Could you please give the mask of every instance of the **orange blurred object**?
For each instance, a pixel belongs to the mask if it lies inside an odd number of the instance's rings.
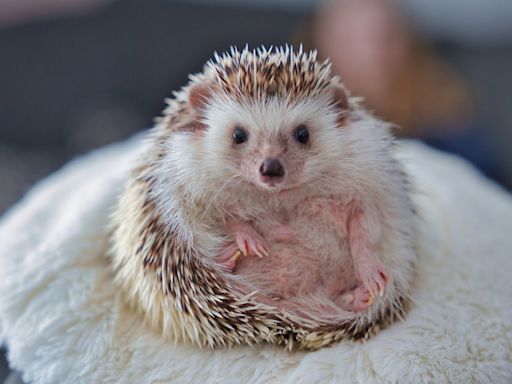
[[[348,87],[354,94],[364,96],[366,105],[382,117],[399,125],[403,129],[398,133],[421,137],[442,134],[429,130],[444,129],[448,126],[459,125],[450,123],[471,119],[472,111],[470,94],[464,81],[414,34],[391,1],[384,0],[341,0],[326,2],[314,19],[312,34],[312,44],[317,47],[321,56],[328,57],[332,60],[335,71],[342,76]]]

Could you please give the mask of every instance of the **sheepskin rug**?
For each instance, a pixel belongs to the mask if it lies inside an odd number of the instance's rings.
[[[281,348],[267,345],[211,350],[169,343],[145,327],[140,317],[127,309],[112,280],[112,274],[105,254],[108,242],[106,228],[109,214],[129,170],[142,145],[140,136],[122,144],[113,145],[76,160],[39,184],[3,218],[0,227],[0,340],[9,350],[8,358],[12,367],[22,371],[24,380],[31,383],[370,383],[512,383],[512,197],[478,174],[473,168],[460,159],[429,149],[418,143],[402,143],[399,153],[416,184],[415,200],[423,219],[418,246],[421,257],[416,284],[414,305],[405,320],[383,331],[366,343],[345,342],[314,352],[286,352]]]

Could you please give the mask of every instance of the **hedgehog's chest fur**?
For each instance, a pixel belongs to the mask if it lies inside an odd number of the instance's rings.
[[[253,228],[264,238],[270,255],[261,258],[248,256],[239,258],[234,273],[245,277],[261,288],[268,295],[279,300],[310,295],[318,296],[324,299],[334,300],[344,292],[356,285],[352,259],[350,253],[346,222],[351,209],[351,204],[333,196],[312,196],[301,198],[291,204],[261,212],[252,221]]]

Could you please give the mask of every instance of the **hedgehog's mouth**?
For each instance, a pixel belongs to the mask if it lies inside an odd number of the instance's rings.
[[[278,196],[283,197],[288,195],[288,193],[295,191],[301,187],[301,186],[297,184],[291,185],[288,184],[283,182],[279,184],[273,184],[275,185],[268,184],[264,184],[257,182],[259,183],[253,183],[258,189]]]
[[[261,175],[251,180],[248,180],[250,184],[251,184],[259,190],[272,194],[280,195],[286,195],[287,193],[295,191],[304,187],[304,183],[300,182],[292,182],[288,177],[284,176],[278,179],[273,178],[265,181]]]
[[[284,176],[277,177],[273,176],[268,176],[260,175],[259,178],[259,183],[263,188],[271,190],[280,189],[284,186]]]

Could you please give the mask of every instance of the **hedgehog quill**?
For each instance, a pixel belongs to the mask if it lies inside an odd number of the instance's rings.
[[[146,150],[126,185],[112,219],[112,259],[117,281],[131,304],[142,312],[149,324],[171,340],[191,342],[201,346],[268,343],[282,344],[289,348],[317,349],[343,339],[364,339],[404,315],[410,300],[416,255],[414,245],[416,219],[405,173],[393,155],[394,142],[389,125],[372,116],[333,73],[329,61],[319,62],[315,53],[287,48],[232,51],[207,62],[202,73],[191,76],[189,84],[174,95],[149,137]]]

